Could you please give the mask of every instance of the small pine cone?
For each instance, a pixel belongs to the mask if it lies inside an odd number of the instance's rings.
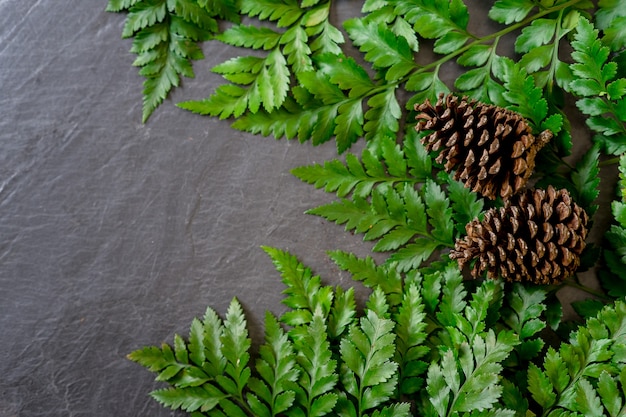
[[[536,153],[552,138],[552,134],[548,129],[535,137],[525,119],[517,113],[497,106],[485,104],[452,95],[444,96],[442,93],[434,106],[428,101],[414,107],[418,111],[416,131],[434,131],[420,140],[428,151],[441,151],[435,160],[443,165],[447,173],[456,170],[454,178],[463,182],[465,186],[491,199],[499,197],[506,199],[522,189],[534,170]]]
[[[506,202],[503,208],[487,210],[482,221],[476,219],[466,225],[467,236],[457,241],[450,255],[452,259],[456,259],[461,268],[471,261],[476,260],[470,272],[475,279],[486,273],[488,278],[494,279],[500,276],[507,281],[516,282],[531,282],[537,284],[552,284],[560,282],[574,273],[580,264],[580,256],[585,246],[588,217],[585,211],[573,202],[567,190],[563,189],[557,191],[551,186],[546,190],[538,189],[519,194]]]

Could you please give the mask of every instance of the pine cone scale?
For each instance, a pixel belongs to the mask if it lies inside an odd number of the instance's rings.
[[[528,190],[524,193],[516,195],[499,209],[491,209],[486,212],[482,221],[475,219],[466,226],[467,236],[457,241],[450,257],[458,261],[460,268],[473,263],[471,273],[475,278],[485,274],[489,278],[501,277],[512,282],[525,281],[541,284],[557,283],[574,273],[580,262],[581,253],[585,247],[587,216],[585,212],[572,201],[567,190],[557,190],[551,187],[546,190]]]
[[[435,161],[443,165],[447,173],[456,170],[454,177],[467,187],[491,199],[499,197],[506,199],[522,190],[531,175],[535,165],[534,159],[538,151],[551,137],[550,133],[544,132],[536,138],[527,122],[518,114],[506,109],[451,95],[445,96],[441,94],[434,105],[428,101],[415,107],[418,112],[416,128],[418,132],[433,131],[422,137],[421,141],[429,152],[440,152]]]

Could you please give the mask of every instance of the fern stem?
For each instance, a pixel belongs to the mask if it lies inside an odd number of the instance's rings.
[[[618,164],[620,160],[620,157],[617,157],[609,159],[599,162],[599,166],[601,167],[611,165]]]
[[[420,68],[410,75],[428,70],[441,65],[462,54],[474,46],[482,44],[488,41],[494,40],[494,41],[508,34],[524,27],[530,24],[535,20],[546,15],[557,11],[561,11],[567,8],[583,1],[584,0],[571,0],[556,6],[545,9],[517,23],[511,25],[497,32],[481,37],[459,49],[439,59]],[[407,75],[404,79],[408,79]]]
[[[553,52],[549,69],[549,75],[547,81],[547,90],[550,96],[552,96],[554,84],[556,69],[556,64],[558,61],[559,46],[560,40],[563,35],[561,32],[561,28],[563,16],[564,9],[561,9],[555,26],[555,34]]]
[[[611,302],[614,301],[603,292],[583,285],[571,279],[566,279],[560,287],[568,286],[583,291],[600,299],[605,302]]]

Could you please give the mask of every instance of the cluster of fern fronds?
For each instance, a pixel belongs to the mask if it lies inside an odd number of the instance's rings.
[[[192,60],[202,59],[201,41],[220,42],[252,51],[213,67],[226,81],[205,99],[178,104],[191,112],[232,120],[234,129],[318,144],[335,139],[339,158],[292,170],[295,177],[338,196],[335,202],[308,210],[374,242],[373,251],[386,254],[380,263],[337,250],[329,254],[335,263],[372,291],[364,309],[357,309],[353,289],[327,287],[292,255],[274,248],[265,248],[282,275],[288,311],[280,317],[265,315],[266,339],[253,359],[242,306],[235,298],[223,319],[211,309],[191,326],[189,337],[175,336],[173,344],[139,349],[128,356],[156,373],[169,386],[151,393],[163,405],[199,416],[358,416],[625,415],[626,407],[626,131],[626,7],[619,0],[495,0],[486,16],[502,28],[488,35],[478,35],[467,29],[471,11],[462,0],[364,0],[361,15],[343,22],[331,22],[333,4],[327,0],[109,0],[108,11],[127,12],[123,36],[133,38],[132,49],[144,80],[144,123],[183,76],[193,77]],[[597,212],[601,168],[618,163],[620,174],[611,212],[615,220],[601,242],[583,242]],[[573,304],[585,324],[561,323],[562,309],[555,294],[564,284],[581,288],[575,272],[596,269],[601,290],[585,289],[595,297]],[[520,126],[516,145],[484,144],[466,132],[445,133],[455,123],[463,129],[478,128],[498,117],[484,135],[494,137]],[[573,144],[569,118],[584,117],[592,136],[582,158],[571,160]],[[449,86],[439,78],[445,64],[454,63],[461,73]],[[515,169],[514,188],[504,181],[505,192],[494,192],[506,170]],[[532,135],[542,138],[529,160],[520,158]],[[451,252],[462,264],[472,264],[475,280],[465,280]],[[530,180],[533,188],[513,202],[508,199]],[[367,142],[359,156],[349,150],[358,139]],[[458,102],[451,96],[462,98],[457,117],[444,107]],[[345,55],[347,40],[362,54],[357,57]],[[417,58],[426,48],[434,57],[429,63]],[[513,37],[513,51],[498,47]],[[533,266],[542,265],[542,272],[529,277]],[[501,156],[518,160],[507,167]],[[465,111],[468,102],[481,110]],[[416,116],[427,119],[416,128]]]

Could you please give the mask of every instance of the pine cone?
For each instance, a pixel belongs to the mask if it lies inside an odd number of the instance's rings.
[[[476,219],[466,225],[467,236],[457,241],[450,255],[452,259],[456,259],[461,268],[470,261],[475,260],[471,273],[473,277],[478,278],[486,272],[488,278],[494,279],[500,276],[510,282],[523,281],[538,284],[552,284],[557,283],[572,275],[580,264],[580,256],[585,246],[588,217],[585,211],[573,202],[567,190],[563,189],[557,191],[551,186],[546,190],[539,189],[529,190],[515,196],[499,209],[491,209],[485,213],[483,221]]]
[[[454,178],[463,182],[465,186],[491,199],[499,197],[506,199],[521,190],[528,180],[534,170],[536,153],[554,136],[547,130],[535,137],[525,119],[517,113],[497,106],[485,104],[452,95],[444,96],[442,93],[434,106],[428,101],[414,107],[418,111],[416,131],[434,131],[420,140],[428,151],[441,151],[435,160],[439,163],[443,163],[446,171],[456,170]]]

